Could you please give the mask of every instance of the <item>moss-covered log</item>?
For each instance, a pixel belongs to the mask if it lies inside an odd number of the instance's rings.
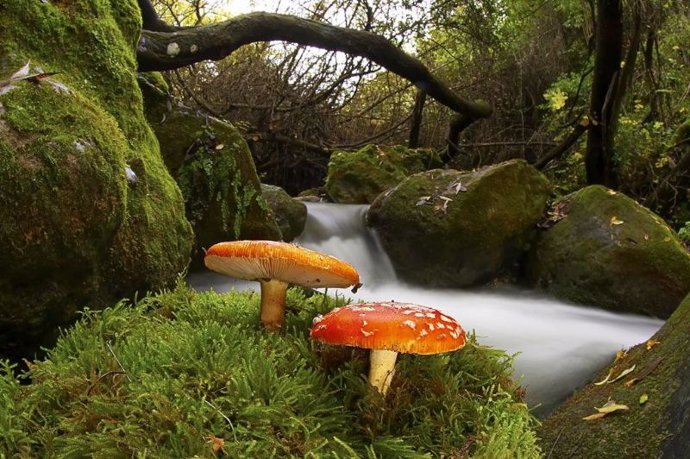
[[[647,342],[640,344],[619,357],[609,368],[604,369],[594,381],[602,381],[608,376],[610,383],[590,384],[570,398],[551,416],[543,422],[538,432],[543,451],[553,457],[637,457],[644,458],[661,457],[674,458],[686,457],[690,434],[690,358],[690,296],[687,296],[659,332]],[[600,419],[587,421],[582,419],[596,412],[595,408],[604,406],[610,400],[626,405],[629,410],[612,413]],[[617,380],[623,371],[633,368],[632,372]]]

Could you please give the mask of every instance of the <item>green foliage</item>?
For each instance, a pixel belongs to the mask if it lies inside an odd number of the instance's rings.
[[[269,208],[252,183],[244,180],[234,155],[221,151],[227,147],[218,142],[216,134],[211,126],[206,125],[198,135],[191,158],[184,162],[178,173],[177,181],[185,200],[187,216],[194,226],[206,217],[212,208],[219,209],[222,230],[227,233],[231,228],[234,239],[239,239],[243,222],[250,208],[256,202],[265,211]]]
[[[85,311],[82,320],[64,334],[45,360],[32,363],[24,376],[32,383],[21,387],[6,364],[0,377],[0,456],[193,457],[214,457],[212,436],[222,439],[224,451],[232,457],[429,457],[433,455],[489,457],[539,457],[532,429],[536,423],[521,400],[520,390],[511,380],[511,360],[504,353],[478,345],[473,336],[464,350],[440,356],[402,356],[389,394],[385,400],[369,387],[364,376],[368,365],[366,353],[358,349],[326,347],[309,341],[308,332],[314,316],[344,302],[317,294],[307,299],[300,290],[289,290],[286,332],[271,334],[262,330],[258,320],[258,296],[254,293],[198,294],[181,285],[174,291],[143,299],[132,307],[122,303],[101,312]]]
[[[685,222],[684,226],[679,229],[678,231],[678,235],[680,239],[684,242],[686,246],[690,246],[690,221],[686,222]]]

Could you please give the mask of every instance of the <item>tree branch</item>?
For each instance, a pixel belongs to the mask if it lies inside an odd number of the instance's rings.
[[[149,0],[138,0],[138,4],[142,14],[143,29],[154,31],[171,32],[175,30],[176,28],[166,23],[162,20]]]
[[[236,17],[221,23],[167,32],[144,30],[138,47],[138,63],[141,71],[168,70],[190,65],[205,60],[221,60],[242,46],[255,42],[272,41],[285,41],[364,57],[411,82],[442,104],[473,119],[485,118],[491,115],[492,108],[484,102],[469,101],[457,95],[427,69],[422,62],[399,49],[383,37],[369,32],[344,28],[287,15],[257,12]]]

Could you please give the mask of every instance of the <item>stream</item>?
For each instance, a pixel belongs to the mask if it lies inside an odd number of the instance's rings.
[[[436,308],[457,319],[467,332],[474,330],[480,343],[502,349],[511,354],[517,354],[514,364],[515,376],[527,390],[527,402],[539,416],[547,413],[574,390],[588,382],[597,372],[611,361],[617,351],[645,341],[661,327],[663,321],[643,316],[614,313],[599,309],[569,304],[529,291],[517,289],[487,290],[430,289],[405,283],[397,279],[390,261],[381,248],[374,234],[365,227],[363,218],[368,206],[318,203],[308,203],[308,217],[305,230],[296,242],[300,245],[335,256],[352,264],[359,271],[363,286],[354,296],[348,289],[328,289],[331,295],[336,293],[362,301],[391,301],[416,303]],[[259,283],[238,281],[211,272],[191,274],[188,278],[190,285],[197,290],[213,289],[220,292],[232,289],[259,289]]]

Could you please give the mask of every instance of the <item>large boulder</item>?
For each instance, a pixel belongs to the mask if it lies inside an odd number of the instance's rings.
[[[537,224],[542,218],[550,192],[549,183],[542,174],[522,160],[513,160],[472,172],[462,172],[454,170],[433,170],[413,175],[391,190],[379,196],[372,205],[367,216],[369,225],[376,229],[398,275],[404,280],[433,286],[466,287],[485,283],[512,266],[528,247]]]
[[[325,187],[327,193],[334,202],[352,204],[369,204],[382,192],[395,186],[409,175],[442,166],[441,162],[437,154],[427,149],[412,149],[402,146],[391,147],[374,145],[369,145],[359,150],[352,152],[336,152],[331,155],[328,167],[328,174]]]
[[[262,195],[272,210],[275,216],[282,235],[282,239],[288,242],[293,240],[303,232],[306,223],[307,215],[307,208],[304,203],[291,197],[286,191],[277,186],[266,184],[261,184]]]
[[[633,348],[626,353],[620,353],[610,367],[603,370],[594,381],[568,399],[556,412],[544,421],[538,431],[543,452],[548,450],[553,457],[631,457],[650,458],[654,457],[675,458],[687,457],[687,448],[690,443],[690,329],[690,295],[684,300],[660,330],[648,341]],[[582,419],[594,414],[610,401],[629,407],[599,419],[587,420]]]
[[[550,213],[553,226],[541,233],[529,258],[527,269],[528,276],[533,284],[560,298],[613,310],[643,313],[665,318],[671,314],[685,295],[690,291],[690,255],[673,231],[657,216],[628,197],[600,186],[590,186],[565,197],[554,204]]]
[[[141,27],[137,1],[79,0],[68,2],[44,2],[17,0],[1,4],[0,86],[0,261],[0,356],[25,357],[53,340],[57,327],[71,322],[82,306],[100,307],[126,296],[171,284],[188,263],[192,237],[191,228],[185,217],[181,193],[162,162],[157,142],[144,117],[141,93],[137,85],[135,52]],[[58,74],[32,79],[30,75],[50,71]]]
[[[202,116],[181,105],[167,93],[165,82],[154,73],[140,76],[140,82],[144,96],[146,115],[159,141],[162,155],[171,174],[175,177],[184,197],[187,217],[192,224],[195,236],[195,247],[192,268],[202,267],[203,250],[220,241],[246,239],[280,240],[281,234],[272,211],[262,196],[260,184],[252,157],[248,147],[238,130],[230,124],[212,117]]]

